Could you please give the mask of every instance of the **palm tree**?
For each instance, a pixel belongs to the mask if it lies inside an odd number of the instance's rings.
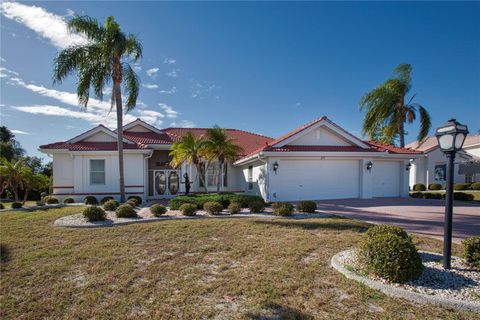
[[[5,158],[0,158],[0,168],[1,186],[0,195],[8,188],[13,192],[15,197],[15,201],[19,200],[18,192],[18,188],[23,188],[24,184],[25,178],[32,170],[21,160],[15,160],[9,161]]]
[[[82,34],[88,38],[88,43],[69,47],[61,51],[55,59],[54,82],[59,83],[75,71],[78,75],[77,95],[80,103],[86,108],[89,100],[91,87],[96,98],[103,100],[103,93],[106,86],[112,81],[111,109],[116,105],[118,148],[120,191],[121,202],[125,201],[124,169],[123,160],[123,111],[121,86],[123,82],[126,95],[125,114],[135,107],[139,91],[139,81],[129,62],[136,62],[142,56],[142,46],[135,36],[131,34],[127,35],[121,31],[120,27],[113,17],[108,17],[102,27],[95,19],[86,16],[75,16],[67,23],[70,31]]]
[[[190,165],[194,165],[196,169],[197,175],[204,187],[206,192],[208,193],[204,175],[202,174],[203,170],[202,169],[203,163],[201,159],[205,152],[205,141],[203,137],[195,137],[191,132],[187,132],[186,134],[182,136],[180,140],[176,142],[171,146],[169,155],[173,158],[170,163],[172,167],[177,168],[184,162]]]
[[[217,194],[220,190],[221,182],[221,178],[224,173],[224,166],[226,161],[233,161],[237,159],[239,155],[243,152],[243,149],[238,145],[234,139],[228,137],[225,129],[219,127],[216,125],[212,128],[207,130],[207,134],[205,144],[205,155],[208,161],[217,160]]]
[[[415,120],[418,112],[420,119],[420,130],[417,139],[422,140],[427,137],[429,131],[431,126],[430,115],[423,106],[413,102],[415,94],[411,96],[407,103],[405,103],[407,95],[411,88],[411,82],[412,68],[410,64],[400,64],[395,69],[395,75],[370,92],[363,96],[360,103],[360,110],[366,109],[366,113],[363,125],[363,133],[373,139],[378,133],[381,130],[393,139],[397,134],[399,137],[400,147],[405,147],[405,123],[411,123]]]

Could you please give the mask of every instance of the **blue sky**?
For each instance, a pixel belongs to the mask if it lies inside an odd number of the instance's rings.
[[[416,100],[431,112],[434,129],[452,116],[468,125],[472,133],[480,130],[480,3],[387,2],[327,3],[323,2],[171,3],[147,2],[4,2],[0,5],[1,29],[1,123],[14,130],[19,141],[30,154],[44,156],[36,150],[40,144],[69,139],[101,122],[113,127],[114,114],[107,115],[108,97],[105,103],[95,102],[84,112],[75,102],[75,77],[59,85],[52,85],[52,61],[58,50],[79,39],[66,34],[65,23],[73,13],[89,15],[103,21],[107,16],[114,15],[124,31],[136,34],[144,45],[144,57],[136,67],[143,85],[137,107],[129,118],[140,117],[159,127],[178,126],[206,127],[216,124],[225,127],[242,129],[276,137],[324,114],[353,134],[360,135],[363,116],[357,108],[362,95],[389,77],[394,67],[400,63],[411,63],[414,69],[413,93],[417,93]],[[413,141],[418,131],[418,122],[407,127],[407,141]]]

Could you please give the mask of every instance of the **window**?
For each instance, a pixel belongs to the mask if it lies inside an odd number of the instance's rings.
[[[474,175],[472,174],[465,174],[465,183],[473,183],[474,181]]]
[[[207,187],[212,187],[217,186],[218,175],[218,171],[217,164],[213,163],[212,164],[208,164],[207,170],[206,171],[207,175],[206,177]]]
[[[90,184],[105,184],[105,160],[90,160]]]
[[[253,190],[253,166],[249,166],[248,169],[248,190]]]

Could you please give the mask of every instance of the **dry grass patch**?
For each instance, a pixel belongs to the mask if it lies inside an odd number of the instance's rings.
[[[222,219],[166,221],[99,229],[65,229],[52,227],[53,221],[59,217],[78,212],[79,208],[66,207],[47,211],[21,212],[5,212],[0,214],[1,245],[7,248],[8,256],[1,260],[1,319],[24,318],[81,318],[122,319],[126,318],[243,319],[275,317],[297,319],[317,318],[322,319],[382,319],[427,318],[480,319],[479,314],[459,313],[432,306],[426,307],[406,301],[393,299],[344,277],[329,266],[330,259],[334,254],[357,244],[368,225],[354,220],[338,218],[299,220],[243,219]],[[437,251],[442,247],[440,241],[415,238],[425,249]]]

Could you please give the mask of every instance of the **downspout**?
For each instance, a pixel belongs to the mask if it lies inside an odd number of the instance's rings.
[[[263,159],[266,159],[260,155],[262,154],[260,152],[257,156],[257,160],[263,163],[264,163],[266,170],[265,184],[266,202],[269,202],[269,174],[270,176],[268,165],[268,161]]]
[[[149,172],[148,167],[148,159],[152,157],[154,153],[154,150],[151,150],[151,151],[148,155],[144,156],[144,173],[143,177],[144,193],[144,199],[145,203],[147,202],[148,192],[148,176]],[[147,176],[147,180],[146,178]],[[147,185],[146,183],[147,181]]]

